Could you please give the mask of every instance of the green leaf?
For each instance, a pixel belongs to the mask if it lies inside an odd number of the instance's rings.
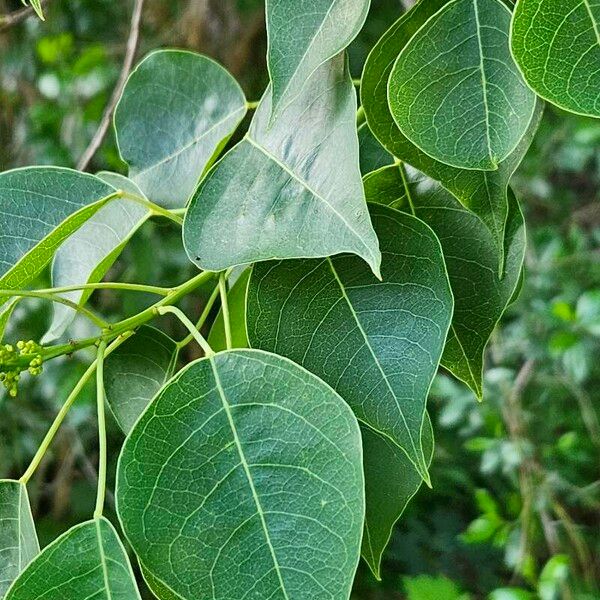
[[[68,238],[61,245],[54,256],[51,273],[53,287],[71,286],[89,283],[96,283],[102,279],[133,235],[151,215],[149,210],[135,201],[127,199],[117,199],[103,207]],[[47,343],[58,339],[66,330],[76,316],[76,311],[62,304],[53,303],[53,320],[41,343]],[[143,197],[143,194],[133,182],[124,176],[113,173],[104,172],[96,175],[112,187]],[[66,298],[81,305],[85,304],[93,290],[84,290],[61,294]]]
[[[365,525],[362,546],[362,555],[376,578],[380,580],[380,570],[382,555],[390,540],[394,525],[398,521],[411,499],[421,487],[422,479],[404,453],[387,439],[366,427],[362,427],[365,480],[366,506]],[[423,424],[422,445],[429,464],[433,455],[434,443],[432,423],[427,413]]]
[[[255,265],[248,290],[247,325],[250,345],[288,357],[328,382],[351,406],[360,422],[384,436],[404,451],[424,479],[428,479],[428,460],[421,445],[421,434],[427,396],[441,356],[452,315],[453,301],[440,245],[432,231],[418,219],[374,204],[371,213],[380,240],[383,256],[382,270],[383,282],[379,282],[359,259],[349,256],[312,260],[287,261]]]
[[[22,0],[22,2],[25,6],[30,5],[34,10],[38,16],[42,21],[45,21],[45,19],[41,2],[41,0]]]
[[[16,298],[7,303],[0,307],[0,341],[1,343],[4,336],[5,331],[11,316],[17,304],[21,300],[18,298]]]
[[[189,257],[202,270],[219,271],[233,266],[280,258],[320,257],[345,252],[357,254],[366,260],[377,274],[381,258],[376,237],[370,222],[358,166],[358,143],[355,123],[356,97],[344,55],[339,55],[318,69],[299,97],[285,109],[280,118],[269,126],[271,110],[269,89],[258,107],[246,137],[214,167],[202,182],[193,197],[185,218],[183,230],[184,244]]]
[[[310,77],[321,65],[347,47],[360,31],[366,19],[371,0],[309,0],[291,3],[287,0],[269,0],[266,4],[268,43],[267,62],[272,85],[272,95],[273,117],[278,117],[285,108],[302,92]]]
[[[369,126],[377,138],[391,154],[405,161],[437,181],[459,199],[462,204],[479,216],[491,232],[499,250],[499,266],[504,263],[502,250],[508,209],[507,189],[510,178],[525,154],[537,129],[543,109],[543,103],[538,101],[528,130],[513,153],[501,163],[496,171],[482,171],[459,169],[435,160],[420,150],[401,133],[394,121],[387,102],[387,83],[396,58],[417,30],[438,10],[446,4],[448,0],[429,0],[418,4],[395,23],[382,37],[370,53],[364,68],[361,90],[362,102]]]
[[[117,193],[114,188],[94,176],[65,168],[49,167],[29,167],[0,173],[0,288],[20,289],[36,277],[48,263],[63,240],[75,231]]]
[[[541,97],[566,110],[587,116],[600,117],[600,10],[600,6],[596,0],[520,0],[516,5],[512,25],[511,48],[516,61],[529,85]]]
[[[27,493],[25,485],[17,481],[9,480],[0,480],[0,598],[3,598],[9,586],[39,552],[39,546]]]
[[[130,75],[115,113],[115,126],[120,154],[130,167],[129,175],[152,201],[170,208],[183,207],[202,176],[218,155],[246,113],[246,101],[242,90],[233,77],[222,67],[210,58],[189,52],[170,50],[159,50],[148,55]]]
[[[387,189],[392,189],[391,178],[396,177],[395,190],[389,196],[389,204],[403,211],[412,212],[431,227],[441,243],[454,297],[454,315],[441,364],[464,382],[481,398],[482,386],[483,353],[491,334],[518,287],[525,249],[525,228],[522,214],[512,191],[509,195],[509,208],[504,245],[506,253],[505,267],[502,279],[498,275],[498,251],[489,230],[477,216],[462,207],[456,198],[437,183],[413,170],[404,169],[403,164],[384,168],[370,176],[366,190],[378,190],[369,200],[385,201],[385,195],[377,185],[376,179],[381,177]],[[404,188],[404,193],[397,192]]]
[[[142,326],[135,335],[127,340],[106,358],[104,381],[107,401],[121,428],[127,434],[152,399],[174,373],[178,356],[178,345],[169,336],[150,326]]]
[[[182,597],[177,594],[170,588],[151,574],[142,563],[139,563],[142,575],[148,587],[158,600],[182,600]]]
[[[211,597],[215,600],[246,597],[299,599],[348,598],[359,557],[364,514],[364,488],[360,431],[351,410],[329,386],[289,360],[257,350],[234,350],[194,362],[175,376],[160,392],[132,430],[123,447],[117,473],[117,508],[128,540],[151,576],[185,600]]]
[[[383,147],[375,137],[369,128],[367,123],[363,123],[358,129],[359,146],[360,156],[360,166],[361,174],[365,175],[382,167],[393,163],[395,158]]]
[[[525,83],[510,54],[509,39],[511,13],[501,0],[452,0],[428,20],[406,44],[396,60],[389,79],[388,96],[391,112],[398,126],[405,136],[426,153],[437,160],[459,168],[493,170],[514,150],[526,131],[533,116],[536,98]]]
[[[248,348],[249,346],[246,329],[246,295],[251,269],[246,269],[239,277],[228,292],[228,299],[232,339],[232,344],[233,348]],[[208,338],[208,342],[212,349],[217,352],[227,349],[222,309],[219,312],[213,324]]]
[[[6,596],[6,600],[80,600],[86,598],[109,598],[113,600],[141,600],[126,552],[113,526],[105,518],[101,517],[75,526],[62,535],[47,547],[34,559],[13,584]]]

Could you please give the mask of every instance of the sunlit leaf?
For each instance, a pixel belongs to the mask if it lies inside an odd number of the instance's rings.
[[[358,143],[355,123],[356,97],[344,55],[340,55],[318,69],[300,94],[270,126],[271,103],[268,91],[259,106],[246,137],[215,166],[202,182],[193,197],[184,221],[184,244],[189,257],[199,268],[218,271],[232,266],[279,258],[319,257],[346,252],[357,254],[366,260],[375,273],[379,270],[380,256],[377,239],[370,222],[358,166]]]
[[[126,536],[147,571],[184,600],[210,597],[217,600],[245,597],[303,599],[348,598],[359,556],[364,513],[364,488],[360,432],[354,416],[343,400],[318,378],[288,360],[256,350],[227,351],[192,363],[167,384],[135,425],[123,447],[117,474],[117,507]]]
[[[233,77],[222,67],[208,57],[184,51],[161,50],[149,54],[130,75],[115,113],[115,128],[121,157],[131,166],[129,175],[152,201],[171,208],[184,206],[203,173],[212,163],[246,113],[246,102],[243,92]]]

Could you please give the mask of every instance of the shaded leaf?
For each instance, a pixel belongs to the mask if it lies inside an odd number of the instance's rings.
[[[102,279],[133,235],[150,216],[150,211],[135,201],[123,198],[115,200],[103,207],[68,238],[61,245],[54,256],[51,273],[53,287],[59,287],[98,282]],[[75,317],[76,311],[66,305],[53,303],[53,319],[49,329],[41,343],[51,342],[63,335]],[[120,189],[143,197],[142,193],[132,181],[117,173],[99,173],[98,177],[116,189]],[[65,293],[62,296],[83,306],[91,294],[93,290],[84,290]]]
[[[113,526],[103,517],[77,525],[69,530],[44,549],[29,565],[9,590],[5,600],[81,600],[85,598],[109,598],[113,600],[141,600],[126,552]]]
[[[317,68],[346,48],[359,32],[367,16],[371,0],[307,0],[291,3],[287,0],[267,0],[266,7],[268,42],[267,62],[272,85],[272,97],[273,117],[277,117],[303,90],[306,83]]]
[[[246,113],[246,101],[242,90],[233,77],[220,65],[208,57],[185,51],[159,50],[149,54],[130,75],[115,113],[115,126],[119,150],[123,159],[130,167],[129,175],[152,201],[169,208],[183,207],[202,175],[222,149]]]
[[[333,390],[305,370],[286,359],[255,350],[235,350],[191,363],[166,385],[139,420],[124,444],[117,473],[117,507],[127,537],[151,576],[166,585],[184,600],[210,597],[216,600],[253,596],[257,598],[317,599],[348,598],[359,556],[364,507],[361,440],[358,425],[349,408]]]
[[[328,382],[351,406],[360,422],[378,432],[404,451],[423,477],[427,479],[427,459],[421,446],[421,432],[428,392],[439,363],[452,315],[453,301],[440,245],[432,231],[417,218],[373,204],[372,216],[380,241],[383,255],[382,272],[383,282],[379,282],[359,259],[349,255],[329,259],[288,261],[255,265],[249,286],[247,314],[249,338],[252,346],[288,357]]]
[[[39,546],[25,484],[11,480],[0,480],[0,598],[3,598],[9,586],[39,552]]]
[[[513,54],[527,82],[537,94],[565,110],[594,117],[600,117],[600,10],[600,4],[594,0],[520,0],[516,6],[513,18],[511,44]]]
[[[394,159],[380,143],[375,137],[369,128],[367,123],[363,123],[358,129],[360,160],[360,166],[361,174],[365,175],[382,167],[393,163]]]
[[[140,565],[140,569],[145,582],[150,590],[158,600],[182,600],[182,597],[177,594],[170,588],[151,574],[141,562]]]
[[[375,272],[379,271],[380,256],[377,239],[370,222],[358,166],[358,145],[355,122],[356,97],[344,55],[340,55],[318,69],[299,97],[285,109],[280,118],[269,127],[271,106],[269,90],[262,100],[245,138],[218,162],[202,182],[193,197],[185,218],[183,233],[185,247],[189,257],[201,269],[219,271],[232,266],[279,258],[319,257],[345,252],[354,253],[364,258]]]
[[[128,339],[106,358],[104,380],[107,401],[117,421],[124,432],[129,433],[139,416],[145,409],[151,400],[173,374],[176,366],[179,350],[175,341],[161,331],[149,326],[141,326],[136,334]]]

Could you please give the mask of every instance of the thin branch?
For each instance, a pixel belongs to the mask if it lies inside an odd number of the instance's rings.
[[[31,5],[5,15],[0,16],[0,32],[3,32],[27,19],[30,16],[35,15],[35,11]],[[41,0],[42,7],[46,4],[47,0]]]
[[[111,124],[112,116],[123,91],[124,87],[132,68],[139,40],[140,26],[144,0],[135,0],[135,2],[122,70],[109,102],[106,107],[99,126],[90,143],[78,163],[77,168],[82,171],[87,168],[91,160],[101,145]]]

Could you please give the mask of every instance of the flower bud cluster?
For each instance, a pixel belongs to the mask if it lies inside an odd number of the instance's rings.
[[[32,340],[27,341],[20,341],[16,344],[16,348],[11,344],[0,345],[0,368],[7,363],[18,363],[19,357],[32,357],[29,361],[27,369],[30,374],[34,376],[41,374],[43,367],[42,347]],[[16,397],[18,390],[18,383],[20,379],[20,374],[23,369],[19,366],[0,371],[0,383],[2,383],[11,397]]]

